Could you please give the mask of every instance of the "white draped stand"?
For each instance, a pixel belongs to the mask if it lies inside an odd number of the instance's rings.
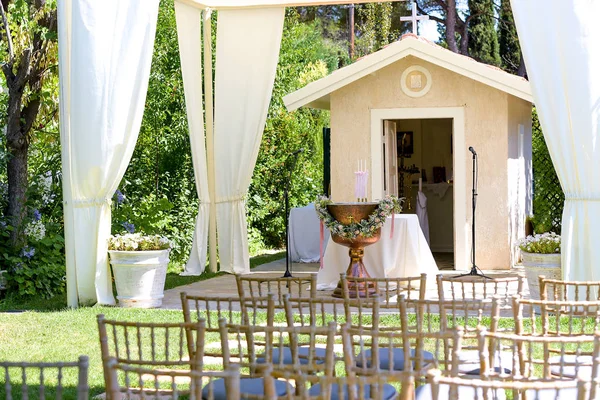
[[[289,219],[290,255],[291,262],[315,263],[320,261],[320,222],[315,210],[314,202],[304,207],[296,208],[292,208]],[[329,230],[324,227],[324,246],[327,246],[330,236]]]
[[[381,237],[379,241],[372,245],[365,247],[364,254],[364,264],[371,277],[381,278],[386,277],[411,277],[426,273],[429,279],[434,279],[439,270],[420,227],[418,217],[411,214],[397,214],[395,218],[394,235],[390,240],[391,224],[391,215],[387,220],[381,231]],[[337,286],[340,274],[347,270],[349,263],[348,248],[337,244],[330,240],[325,251],[323,269],[319,270],[317,277],[318,290],[332,290]]]

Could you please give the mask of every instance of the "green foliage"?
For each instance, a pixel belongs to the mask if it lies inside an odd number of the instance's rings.
[[[339,55],[346,51],[321,37],[321,25],[317,22],[306,24],[299,23],[295,10],[290,9],[286,18],[279,60],[271,103],[258,157],[247,199],[249,234],[252,250],[261,246],[280,247],[284,241],[285,223],[283,201],[283,188],[288,180],[289,154],[300,148],[306,149],[300,156],[290,184],[290,207],[303,206],[313,201],[322,189],[322,128],[328,124],[328,113],[306,108],[299,109],[291,113],[287,111],[283,103],[282,97],[325,75],[340,64]]]
[[[43,224],[44,228],[43,236],[38,233],[29,235],[27,245],[19,249],[15,249],[9,246],[9,233],[14,228],[8,225],[2,224],[4,228],[0,230],[0,263],[7,272],[4,276],[6,277],[8,291],[20,298],[34,297],[50,298],[65,292],[64,240],[61,234],[61,226],[49,223]],[[42,223],[31,219],[28,226]]]
[[[532,144],[533,184],[533,209],[534,215],[532,221],[535,233],[540,233],[552,231],[556,232],[560,234],[562,222],[562,215],[565,197],[553,164],[546,144],[535,108],[534,108],[532,117],[533,121],[532,132]]]
[[[469,25],[469,55],[479,61],[488,64],[498,66],[501,64],[499,49],[498,37],[495,26],[495,13],[493,0],[469,0],[468,2],[471,18]]]

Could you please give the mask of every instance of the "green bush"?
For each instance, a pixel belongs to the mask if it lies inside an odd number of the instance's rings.
[[[532,151],[533,155],[532,159],[533,169],[533,210],[534,214],[532,221],[535,233],[541,233],[553,231],[560,234],[562,222],[562,215],[565,197],[554,167],[546,144],[535,108],[532,115]]]

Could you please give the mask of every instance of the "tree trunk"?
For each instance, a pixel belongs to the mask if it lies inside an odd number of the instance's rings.
[[[519,76],[522,77],[526,77],[527,72],[522,52],[520,54],[520,60],[517,72],[515,73]]]
[[[446,40],[448,47],[448,49],[456,53],[460,53],[459,52],[456,40],[456,7],[455,0],[447,0],[447,13],[445,22],[446,30]]]
[[[27,172],[28,162],[28,142],[24,140],[19,146],[8,145],[11,152],[7,165],[8,187],[8,207],[7,214],[11,224],[15,229],[11,232],[10,239],[13,246],[18,247],[23,244],[24,240],[23,229],[23,222],[26,215],[26,194],[28,186],[28,176]]]
[[[469,27],[468,20],[467,19],[464,24],[461,35],[461,54],[467,56],[469,56],[469,32],[468,25]]]

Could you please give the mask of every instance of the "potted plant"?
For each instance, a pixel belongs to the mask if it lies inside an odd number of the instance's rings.
[[[109,240],[109,254],[116,286],[119,305],[123,307],[148,308],[161,307],[165,282],[170,250],[173,244],[167,239],[158,235],[150,235],[146,236],[139,233],[111,236]]]
[[[540,299],[539,286],[539,276],[543,274],[546,278],[553,279],[562,279],[561,260],[560,248],[561,246],[561,236],[553,232],[547,232],[545,233],[532,235],[528,236],[519,243],[519,247],[521,251],[521,259],[525,270],[530,292],[531,299]]]

